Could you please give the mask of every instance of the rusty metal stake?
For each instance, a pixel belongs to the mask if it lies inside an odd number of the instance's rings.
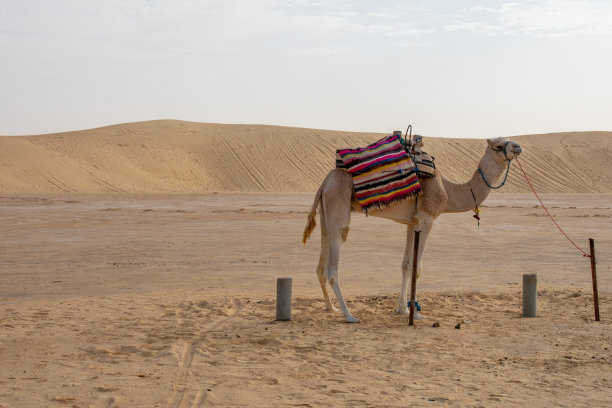
[[[416,287],[417,275],[418,255],[420,231],[415,231],[414,246],[413,259],[413,263],[411,281],[410,303],[409,312],[409,324],[410,326],[414,325],[414,313],[416,301]]]
[[[597,282],[596,267],[596,263],[594,245],[594,239],[590,238],[589,240],[590,248],[590,257],[592,274],[593,292],[594,300],[595,320],[600,322],[599,310],[598,293]]]

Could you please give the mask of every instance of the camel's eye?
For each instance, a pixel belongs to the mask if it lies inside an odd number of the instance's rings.
[[[504,146],[499,146],[494,149],[497,151],[502,151],[504,150]]]

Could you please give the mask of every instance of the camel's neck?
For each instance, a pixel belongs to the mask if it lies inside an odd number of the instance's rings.
[[[487,197],[491,190],[484,181],[480,173],[477,168],[472,177],[468,182],[459,184],[451,182],[444,178],[442,180],[443,184],[448,196],[447,203],[444,212],[462,212],[472,210],[476,204],[480,205]],[[486,179],[489,184],[495,183],[498,179],[506,170],[507,162],[500,162],[494,159],[492,150],[488,149],[480,162],[478,168],[481,169]]]

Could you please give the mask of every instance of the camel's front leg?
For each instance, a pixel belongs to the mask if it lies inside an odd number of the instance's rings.
[[[408,287],[410,280],[412,265],[414,242],[414,233],[415,229],[414,226],[409,225],[407,228],[407,235],[405,251],[402,264],[402,284],[398,300],[397,314],[408,314],[409,310],[407,304],[407,297]]]
[[[415,230],[420,231],[417,264],[417,279],[422,271],[422,259],[427,240],[433,224],[433,217],[420,213],[416,216],[419,221],[417,227],[411,226],[407,226],[407,238],[404,257],[402,264],[402,285],[398,300],[398,304],[397,313],[402,314],[409,314],[409,309],[407,303],[408,301],[407,294],[413,266],[414,242],[414,234]],[[414,318],[418,320],[425,318],[415,308]]]

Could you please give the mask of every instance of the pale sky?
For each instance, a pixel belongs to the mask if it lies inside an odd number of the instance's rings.
[[[21,135],[85,129],[120,123],[159,119],[175,119],[201,122],[263,124],[371,132],[389,132],[412,124],[416,133],[440,137],[491,137],[563,131],[612,130],[612,0],[487,1],[483,0],[361,1],[329,0],[170,0],[0,0],[0,135]]]

